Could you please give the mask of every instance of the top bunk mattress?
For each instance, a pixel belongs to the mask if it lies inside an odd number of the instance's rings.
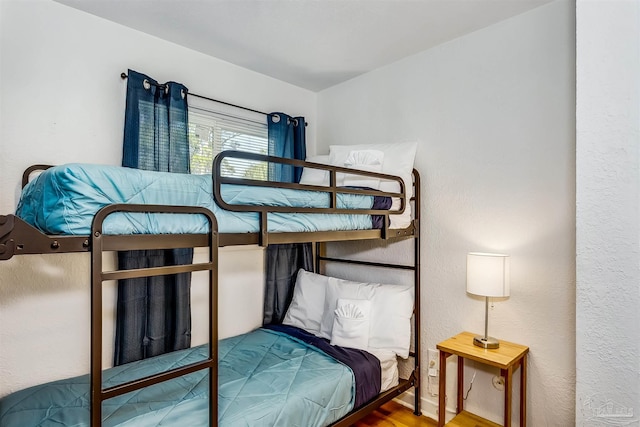
[[[53,235],[90,235],[92,219],[98,210],[108,205],[118,203],[205,207],[213,212],[218,222],[218,230],[222,233],[254,233],[260,231],[259,214],[254,212],[234,212],[222,209],[214,203],[211,176],[157,172],[113,166],[89,164],[68,164],[47,169],[24,187],[17,209],[16,215],[42,232]],[[208,221],[200,215],[168,214],[117,213],[109,216],[104,223],[103,234],[154,234],[203,233],[208,231]],[[381,220],[375,221],[375,216],[364,214],[336,214],[268,213],[268,232],[303,232],[357,230],[380,228]],[[240,185],[222,184],[222,196],[228,204],[241,204],[298,207],[329,207],[330,200],[329,193],[314,191],[296,190],[273,187],[255,187]],[[354,194],[337,194],[337,207],[351,209],[390,209],[391,198]]]

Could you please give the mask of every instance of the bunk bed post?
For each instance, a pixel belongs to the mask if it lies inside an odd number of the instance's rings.
[[[414,415],[421,416],[420,375],[420,367],[421,355],[420,346],[421,340],[420,335],[421,324],[420,301],[420,259],[420,210],[421,206],[420,193],[420,177],[418,172],[414,168],[413,172],[414,184],[414,219],[415,229],[414,248],[414,281],[415,287],[414,292],[416,309],[414,314],[415,318],[414,345],[415,360],[414,369],[415,384],[414,389]]]
[[[268,245],[268,220],[267,222],[268,217],[268,213],[265,211],[260,211],[259,216],[260,220],[259,241],[259,246],[266,248]]]
[[[218,427],[218,277],[217,270],[209,269],[209,352],[209,359],[213,361],[209,368],[209,405],[210,409],[209,418],[209,425],[212,427]],[[218,267],[218,256],[219,238],[217,230],[217,223],[213,213],[209,219],[210,223],[209,244],[209,260],[214,266]]]
[[[326,243],[324,242],[316,242],[314,246],[313,257],[315,268],[315,273],[321,274],[320,273],[321,259],[325,257],[326,255]]]
[[[102,242],[101,223],[99,231],[92,227],[91,244],[91,351],[90,384],[90,423],[91,427],[97,427],[101,425],[102,391]]]

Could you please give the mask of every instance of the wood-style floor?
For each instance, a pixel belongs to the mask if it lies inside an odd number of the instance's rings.
[[[393,401],[391,401],[378,409],[366,417],[354,424],[353,427],[434,427],[438,424],[429,418],[424,416],[415,416],[412,410]]]

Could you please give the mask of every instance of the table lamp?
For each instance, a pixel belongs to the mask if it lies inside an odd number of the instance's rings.
[[[478,336],[474,337],[474,345],[488,349],[494,349],[499,347],[499,341],[494,338],[488,336],[488,319],[489,297],[509,297],[509,256],[502,254],[480,253],[468,253],[467,258],[467,292],[471,294],[485,297],[485,323],[484,336]]]

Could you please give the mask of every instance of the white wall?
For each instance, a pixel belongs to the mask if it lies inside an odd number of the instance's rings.
[[[317,153],[326,153],[330,144],[372,143],[408,140],[420,140],[416,162],[423,184],[422,263],[423,351],[466,329],[480,334],[484,323],[484,303],[465,294],[465,256],[468,251],[499,251],[512,255],[511,299],[496,303],[490,314],[490,333],[499,338],[530,346],[529,372],[528,421],[533,426],[574,424],[575,279],[575,201],[575,76],[574,2],[558,1],[405,59],[319,93],[318,108]],[[478,372],[466,405],[468,410],[502,423],[502,394],[491,386],[491,378],[498,372],[470,362],[465,378],[467,388],[476,368]],[[424,412],[435,418],[437,398],[423,386]],[[455,362],[449,364],[448,408],[454,410]]]
[[[640,3],[631,0],[603,1],[581,1],[576,8],[577,34],[577,239],[576,404],[576,424],[581,426],[602,425],[638,425],[640,418],[640,132]]]
[[[48,0],[13,1],[1,0],[0,5],[0,214],[13,213],[17,202],[22,171],[30,165],[38,163],[58,164],[70,162],[120,164],[126,84],[119,76],[129,68],[148,74],[160,81],[174,80],[182,82],[193,92],[265,111],[283,111],[306,116],[309,122],[308,137],[313,145],[316,94],[135,31]],[[45,381],[89,372],[89,259],[87,254],[64,254],[60,255],[15,257],[0,264],[0,395]],[[256,248],[226,248],[221,251],[221,335],[233,335],[260,325],[262,315],[263,251]],[[205,331],[198,319],[204,317],[195,297],[194,302],[194,342],[201,342]],[[111,361],[111,341],[106,337],[105,364]],[[105,299],[113,302],[113,293],[106,293]]]

